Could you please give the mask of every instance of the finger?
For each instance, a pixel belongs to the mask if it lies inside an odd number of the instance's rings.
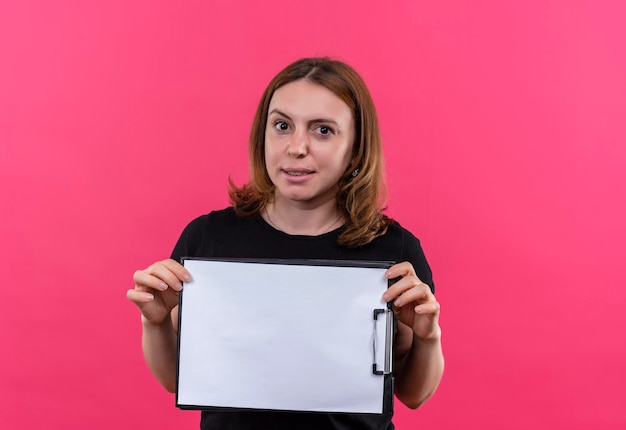
[[[411,263],[406,261],[404,262],[398,263],[392,266],[387,270],[386,275],[388,279],[394,279],[400,277],[413,276],[417,277],[416,273]]]
[[[145,271],[139,270],[134,273],[133,278],[137,290],[146,291],[152,289],[160,291],[164,291],[168,288],[168,284],[161,279]]]
[[[433,301],[431,302],[423,303],[415,307],[415,313],[422,315],[427,315],[429,314],[434,315],[438,315],[440,312],[440,305],[437,301]]]
[[[430,291],[427,285],[421,282],[418,277],[414,276],[408,276],[401,279],[395,283],[391,285],[383,295],[383,300],[388,302],[395,299],[404,294],[411,289],[416,288],[423,290],[425,288]],[[406,303],[406,300],[403,302]]]
[[[179,280],[185,282],[189,282],[191,279],[191,275],[187,269],[181,264],[177,261],[172,259],[168,259],[161,262],[164,266],[168,268],[172,273],[174,273]]]
[[[154,300],[154,296],[150,293],[136,290],[137,289],[132,289],[127,291],[127,298],[131,301],[138,305],[150,302]]]
[[[145,272],[157,278],[175,291],[182,291],[182,285],[181,281],[175,273],[167,266],[163,262],[159,262],[150,266]]]
[[[435,300],[434,297],[430,291],[429,287],[425,283],[420,283],[415,286],[402,292],[394,301],[394,306],[400,307],[408,303],[421,303]]]

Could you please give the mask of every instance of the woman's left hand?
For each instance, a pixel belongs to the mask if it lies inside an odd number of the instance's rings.
[[[413,330],[414,335],[423,340],[433,339],[439,337],[441,332],[438,322],[440,310],[440,306],[428,285],[424,283],[418,278],[412,265],[408,262],[403,262],[390,267],[386,273],[388,279],[401,278],[387,289],[382,298],[387,302],[394,301],[394,312],[399,321]]]

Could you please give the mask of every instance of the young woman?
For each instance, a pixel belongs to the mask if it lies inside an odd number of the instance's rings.
[[[231,183],[229,192],[233,206],[195,219],[183,231],[170,259],[158,262],[134,274],[135,287],[126,294],[138,307],[142,315],[144,356],[151,371],[167,390],[174,392],[176,380],[177,303],[183,282],[190,280],[190,275],[179,262],[180,257],[222,257],[371,260],[399,261],[386,272],[388,279],[401,278],[383,294],[383,301],[393,301],[398,324],[394,345],[395,396],[410,408],[417,408],[434,393],[442,376],[444,365],[438,320],[440,308],[433,294],[432,275],[417,238],[381,212],[385,194],[382,150],[375,108],[368,90],[361,78],[349,65],[326,58],[307,58],[289,65],[272,80],[260,101],[253,124],[249,143],[250,182],[240,188]],[[201,429],[393,429],[391,414],[327,414],[321,413],[202,411]]]

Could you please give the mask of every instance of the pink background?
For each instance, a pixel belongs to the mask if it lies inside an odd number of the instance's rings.
[[[173,396],[162,391],[144,365],[140,347],[139,312],[124,298],[134,270],[168,256],[184,225],[198,215],[225,206],[228,174],[240,183],[246,180],[246,141],[254,109],[267,81],[290,61],[303,56],[330,54],[352,63],[368,83],[379,110],[386,153],[390,190],[389,213],[421,238],[434,272],[441,303],[447,370],[437,396],[416,412],[397,406],[397,429],[625,429],[624,392],[626,381],[626,293],[624,288],[626,95],[625,8],[622,1],[486,0],[400,1],[368,6],[361,1],[64,1],[13,1],[0,4],[0,256],[2,287],[0,393],[0,429],[62,428],[67,429],[198,428],[198,413],[176,410]]]

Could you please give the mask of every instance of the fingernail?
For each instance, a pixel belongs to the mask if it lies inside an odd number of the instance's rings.
[[[159,287],[160,285],[160,289],[164,291],[165,290],[168,288],[167,284],[163,283],[165,282],[160,282]]]
[[[382,298],[386,303],[388,300],[388,294],[386,293],[384,293],[382,297]]]
[[[151,301],[154,300],[154,296],[152,294],[148,293],[146,293],[145,297],[146,299]]]
[[[189,282],[191,279],[190,275],[188,274],[183,274],[183,279],[185,282]]]

